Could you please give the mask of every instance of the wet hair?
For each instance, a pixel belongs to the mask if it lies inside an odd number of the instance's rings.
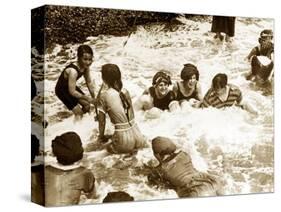
[[[34,162],[35,158],[35,156],[39,155],[39,146],[40,146],[38,138],[34,135],[31,135],[31,162]]]
[[[134,198],[127,193],[122,191],[117,191],[119,192],[109,192],[105,198],[103,199],[103,203],[114,202],[130,201],[134,201]]]
[[[78,48],[77,53],[78,61],[82,56],[83,58],[83,54],[86,53],[91,54],[89,55],[93,56],[93,52],[92,48],[88,45],[80,45]]]
[[[216,90],[222,88],[226,87],[227,83],[227,75],[223,73],[220,73],[216,75],[215,76],[212,81],[212,88]]]
[[[130,123],[129,116],[129,109],[132,107],[129,100],[128,100],[126,96],[122,91],[123,84],[121,78],[121,74],[120,70],[118,66],[114,64],[106,64],[102,66],[101,71],[102,75],[102,79],[108,84],[108,86],[114,89],[118,92],[124,109],[127,117],[128,122]]]
[[[189,81],[192,77],[194,74],[196,77],[197,82],[199,79],[199,72],[196,66],[192,64],[188,63],[189,64],[184,64],[184,67],[181,72],[181,76],[180,74],[182,80],[187,81]]]

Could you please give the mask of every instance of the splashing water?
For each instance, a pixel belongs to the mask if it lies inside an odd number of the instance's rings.
[[[200,71],[200,81],[203,93],[207,91],[215,74],[221,72],[226,73],[229,77],[229,82],[240,87],[243,93],[243,99],[253,105],[260,115],[256,116],[235,107],[220,110],[212,108],[204,109],[196,109],[187,106],[176,112],[163,112],[158,119],[146,119],[144,112],[136,112],[136,119],[143,134],[150,139],[156,136],[167,136],[173,139],[178,146],[191,155],[194,165],[199,171],[206,171],[220,176],[225,181],[224,194],[241,194],[273,191],[273,95],[245,80],[244,74],[250,70],[250,66],[244,59],[252,48],[257,45],[257,41],[260,31],[266,28],[273,29],[273,19],[263,19],[236,18],[236,36],[231,43],[221,42],[213,39],[213,34],[209,32],[211,25],[209,21],[201,22],[180,18],[183,23],[173,32],[164,31],[162,25],[146,26],[139,26],[137,31],[132,34],[125,47],[121,46],[128,37],[101,36],[88,38],[87,44],[93,48],[95,60],[92,66],[92,75],[97,85],[101,85],[100,68],[104,63],[115,63],[121,68],[124,86],[129,90],[134,102],[151,83],[153,74],[160,69],[165,69],[170,72],[173,80],[179,80],[179,75],[184,63],[195,63]],[[54,92],[55,83],[64,67],[76,58],[74,57],[78,44],[66,47],[57,45],[51,54],[47,54],[43,59],[39,54],[33,58],[32,65],[33,76],[36,81],[37,87],[44,85],[45,92],[39,90],[39,95],[32,101],[33,119],[32,126],[38,130],[45,119],[49,124],[45,131],[37,131],[39,139],[45,137],[45,152],[51,157],[51,142],[54,137],[67,131],[74,131],[79,134],[84,146],[96,139],[98,126],[94,119],[94,113],[85,115],[81,121],[75,122],[73,116],[57,98]],[[151,148],[142,149],[134,158],[126,160],[120,155],[109,155],[103,150],[84,154],[89,167],[96,173],[98,198],[94,200],[81,199],[81,203],[100,203],[108,191],[121,190],[126,191],[137,200],[153,199],[176,198],[176,193],[172,190],[167,190],[149,186],[145,174],[135,171],[142,168],[144,163],[155,162]],[[77,82],[87,94],[88,93],[83,80]],[[43,65],[46,73],[41,73]],[[45,103],[44,109],[40,104]],[[44,118],[40,114],[44,111]]]

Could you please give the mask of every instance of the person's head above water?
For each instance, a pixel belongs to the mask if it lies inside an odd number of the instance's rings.
[[[192,64],[188,63],[189,64],[184,64],[184,67],[181,72],[181,78],[183,81],[187,81],[187,82],[191,80],[192,79],[197,80],[198,82],[199,78],[199,72],[196,66]]]
[[[119,67],[117,65],[113,64],[106,64],[101,67],[102,78],[103,80],[109,87],[116,88],[120,90],[122,89],[121,73]]]
[[[77,56],[79,65],[83,68],[87,68],[92,64],[93,60],[93,52],[92,48],[88,45],[80,45],[78,48],[77,52]]]
[[[172,142],[172,140],[166,137],[163,137],[159,136],[152,139],[152,148],[154,155],[158,160],[160,162],[163,160],[166,155],[169,155],[175,152],[177,148],[176,149],[176,145]]]
[[[159,71],[154,75],[152,82],[152,84],[155,88],[156,92],[159,96],[164,96],[168,94],[169,89],[168,89],[171,84],[172,84],[170,76],[163,70]]]
[[[130,121],[128,116],[128,109],[132,107],[131,106],[130,102],[126,96],[122,91],[123,84],[122,81],[121,76],[121,72],[118,66],[114,64],[104,64],[101,69],[102,77],[103,81],[110,87],[114,89],[118,92],[121,99],[122,105],[126,113],[128,121]]]
[[[61,164],[66,165],[70,165],[82,159],[84,150],[83,149],[81,140],[78,134],[74,132],[66,132],[52,140],[52,148],[53,152],[56,157],[58,162]]]
[[[159,71],[153,76],[152,83],[153,86],[157,86],[162,82],[163,82],[168,85],[168,86],[172,84],[170,76],[165,72],[167,71],[162,70],[160,71]]]
[[[212,81],[212,87],[215,91],[225,88],[227,84],[228,78],[227,80],[227,75],[223,73],[220,73],[216,75],[215,76]]]
[[[258,40],[261,45],[262,42],[271,41],[273,38],[273,31],[270,29],[266,29],[262,31],[261,30],[260,36]]]
[[[134,198],[127,193],[122,191],[118,191],[116,192],[109,192],[105,198],[103,199],[103,203],[114,202],[132,201],[134,201]]]

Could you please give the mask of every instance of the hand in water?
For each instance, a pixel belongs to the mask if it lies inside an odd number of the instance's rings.
[[[198,108],[200,106],[201,102],[198,100],[194,99],[190,99],[189,101],[191,106],[195,108]]]
[[[97,106],[98,101],[97,100],[96,98],[92,98],[90,103],[96,106]]]
[[[85,95],[84,95],[80,98],[86,101],[90,104],[92,102],[92,98]]]
[[[108,135],[100,136],[99,134],[97,142],[98,141],[99,143],[103,143],[104,144],[110,141],[112,137],[112,135]]]

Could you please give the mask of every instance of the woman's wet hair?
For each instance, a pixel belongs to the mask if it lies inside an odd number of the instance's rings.
[[[130,101],[128,100],[126,96],[122,91],[123,84],[121,78],[121,72],[118,66],[114,64],[106,64],[102,66],[101,71],[102,75],[102,79],[108,84],[108,86],[114,89],[118,92],[121,99],[122,105],[124,109],[129,123],[129,114],[128,112],[131,107]]]
[[[184,64],[184,67],[181,72],[181,76],[180,74],[182,80],[187,81],[189,81],[192,77],[194,74],[196,77],[197,82],[199,79],[199,72],[196,66],[192,64],[188,63],[189,64]]]
[[[223,73],[220,73],[216,75],[215,76],[212,81],[212,88],[216,90],[226,87],[227,83],[227,75]]]
[[[93,52],[92,48],[88,45],[81,45],[78,47],[77,54],[78,59],[82,58],[84,53],[87,53],[91,55],[92,56],[93,56]]]

